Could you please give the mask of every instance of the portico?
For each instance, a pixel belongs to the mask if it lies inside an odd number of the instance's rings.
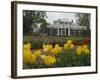
[[[66,20],[55,21],[54,23],[47,26],[48,30],[48,34],[51,35],[61,36],[65,36],[78,35],[84,34],[84,31],[87,30],[86,26],[81,26],[74,24],[73,25],[73,21],[70,21],[67,19],[68,20],[64,19]]]
[[[58,37],[60,35],[66,35],[70,36],[70,32],[71,32],[69,27],[69,29],[67,28],[57,28],[57,33]]]

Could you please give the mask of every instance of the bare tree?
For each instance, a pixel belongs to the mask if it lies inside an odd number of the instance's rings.
[[[82,26],[86,26],[89,31],[90,28],[90,23],[91,19],[90,14],[86,13],[78,13],[76,14],[77,20],[77,24]]]

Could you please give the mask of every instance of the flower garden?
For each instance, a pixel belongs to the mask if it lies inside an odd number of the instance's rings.
[[[38,43],[39,46],[35,46],[34,44],[30,42],[24,43],[23,48],[23,68],[26,69],[41,68],[47,68],[62,67],[67,67],[82,66],[90,66],[91,64],[90,59],[91,61],[91,57],[90,57],[91,55],[90,44],[89,40],[85,39],[84,41],[83,38],[79,44],[78,40],[76,43],[74,40],[68,39],[66,40],[65,38],[64,41],[62,44],[58,43],[52,44],[54,43]]]

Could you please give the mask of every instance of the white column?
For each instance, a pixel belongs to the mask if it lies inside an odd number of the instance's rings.
[[[70,36],[70,27],[68,30],[68,36]]]
[[[66,27],[65,29],[65,37],[66,35]]]
[[[61,37],[62,35],[62,27],[61,29]]]
[[[57,34],[59,37],[59,27],[57,30]]]

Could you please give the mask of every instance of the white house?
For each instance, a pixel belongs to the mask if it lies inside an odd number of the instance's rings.
[[[47,26],[48,30],[48,34],[51,35],[56,35],[60,36],[65,35],[65,36],[78,35],[84,34],[84,33],[87,29],[87,27],[85,26],[80,26],[76,24],[73,23],[73,20],[65,19],[60,19],[56,21],[54,21],[54,23]]]

